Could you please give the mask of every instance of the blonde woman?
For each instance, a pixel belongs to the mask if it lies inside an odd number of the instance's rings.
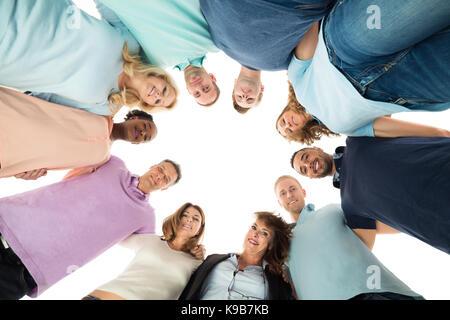
[[[177,89],[169,76],[161,69],[146,63],[140,56],[140,46],[124,26],[111,20],[99,20],[82,11],[69,0],[55,1],[38,0],[34,1],[22,0],[5,0],[0,2],[0,54],[2,58],[0,62],[0,85],[16,89],[47,100],[54,103],[82,109],[100,115],[113,115],[123,105],[138,106],[147,112],[154,107],[170,108],[176,103]]]
[[[204,233],[205,219],[203,211],[199,206],[189,203],[185,203],[176,212],[165,219],[162,227],[163,237],[152,234],[135,234],[124,240],[123,245],[136,251],[136,256],[125,270],[115,279],[101,286],[82,300],[122,300],[126,299],[137,300],[174,300],[178,298],[194,270],[202,263],[204,256],[204,248],[199,243]]]

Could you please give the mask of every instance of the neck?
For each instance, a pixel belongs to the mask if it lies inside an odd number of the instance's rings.
[[[176,236],[173,240],[169,241],[168,242],[169,247],[173,249],[173,250],[180,251],[189,239],[188,238],[180,237]]]
[[[300,216],[303,209],[303,208],[298,211],[296,212],[289,212],[292,220],[295,222],[297,222]]]
[[[138,184],[137,188],[145,194],[149,194],[151,191],[151,189],[149,184],[147,180],[148,179],[142,179],[144,178],[140,177],[138,179]]]
[[[243,66],[241,66],[241,69],[239,77],[244,77],[253,79],[258,78],[258,80],[261,74],[261,71],[259,70],[255,70],[249,69]]]
[[[262,266],[262,256],[258,255],[251,255],[245,252],[245,251],[240,255],[238,257],[238,266],[240,270],[244,270],[246,266]]]

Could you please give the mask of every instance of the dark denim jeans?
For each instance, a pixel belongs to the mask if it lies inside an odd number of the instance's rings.
[[[24,296],[36,287],[36,284],[26,268],[18,257],[14,253],[11,248],[5,249],[3,245],[0,242],[0,300],[18,300]]]
[[[324,37],[331,62],[337,67],[363,96],[369,99],[399,104],[409,108],[421,107],[431,111],[440,111],[450,108],[450,0],[432,0],[428,1],[418,0],[339,0],[324,21]]]

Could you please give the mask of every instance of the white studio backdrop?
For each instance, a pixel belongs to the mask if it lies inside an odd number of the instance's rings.
[[[185,202],[191,202],[202,207],[206,216],[206,229],[203,241],[208,254],[215,253],[241,252],[244,236],[253,220],[253,211],[274,211],[281,214],[290,223],[289,215],[279,207],[273,189],[274,182],[281,175],[288,174],[298,178],[307,193],[306,202],[313,203],[319,208],[328,204],[340,202],[339,190],[333,187],[331,179],[309,180],[298,175],[290,166],[290,156],[303,145],[286,142],[275,130],[275,121],[287,102],[287,72],[263,72],[262,79],[265,89],[263,100],[258,107],[244,115],[238,114],[232,107],[231,96],[234,80],[238,76],[240,65],[221,53],[207,55],[204,65],[208,72],[214,73],[221,90],[221,96],[216,104],[208,108],[198,106],[185,90],[183,74],[175,70],[167,70],[175,79],[180,92],[178,105],[171,111],[154,113],[154,120],[158,128],[158,135],[150,144],[134,145],[120,141],[113,144],[112,153],[124,160],[130,171],[137,174],[144,174],[150,166],[166,158],[172,159],[181,165],[183,177],[178,184],[164,191],[153,192],[150,196],[150,203],[155,208],[157,234],[161,233],[162,219],[171,214]],[[450,256],[406,234],[378,235],[373,252],[383,264],[412,289],[427,299],[450,299]],[[117,245],[69,275],[36,299],[80,299],[100,285],[112,279],[121,272],[132,258],[132,253]],[[0,197],[12,195],[60,181],[67,171],[50,171],[46,176],[32,182],[13,178],[0,179]],[[449,129],[450,111],[437,113],[413,113],[397,114],[392,117]],[[331,153],[338,145],[344,145],[345,136],[334,138],[323,138],[316,145]],[[96,14],[91,1],[76,1],[86,11]],[[115,116],[115,121],[121,121],[128,110],[123,109]]]

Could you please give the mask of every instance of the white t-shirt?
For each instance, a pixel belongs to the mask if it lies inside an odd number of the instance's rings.
[[[160,236],[152,234],[134,234],[121,242],[121,244],[136,251],[136,256],[122,273],[115,279],[99,287],[98,290],[108,291],[130,300],[174,300],[178,298],[188,281],[192,273],[202,262],[191,255],[181,251],[175,251],[168,246],[167,242],[160,239]]]

